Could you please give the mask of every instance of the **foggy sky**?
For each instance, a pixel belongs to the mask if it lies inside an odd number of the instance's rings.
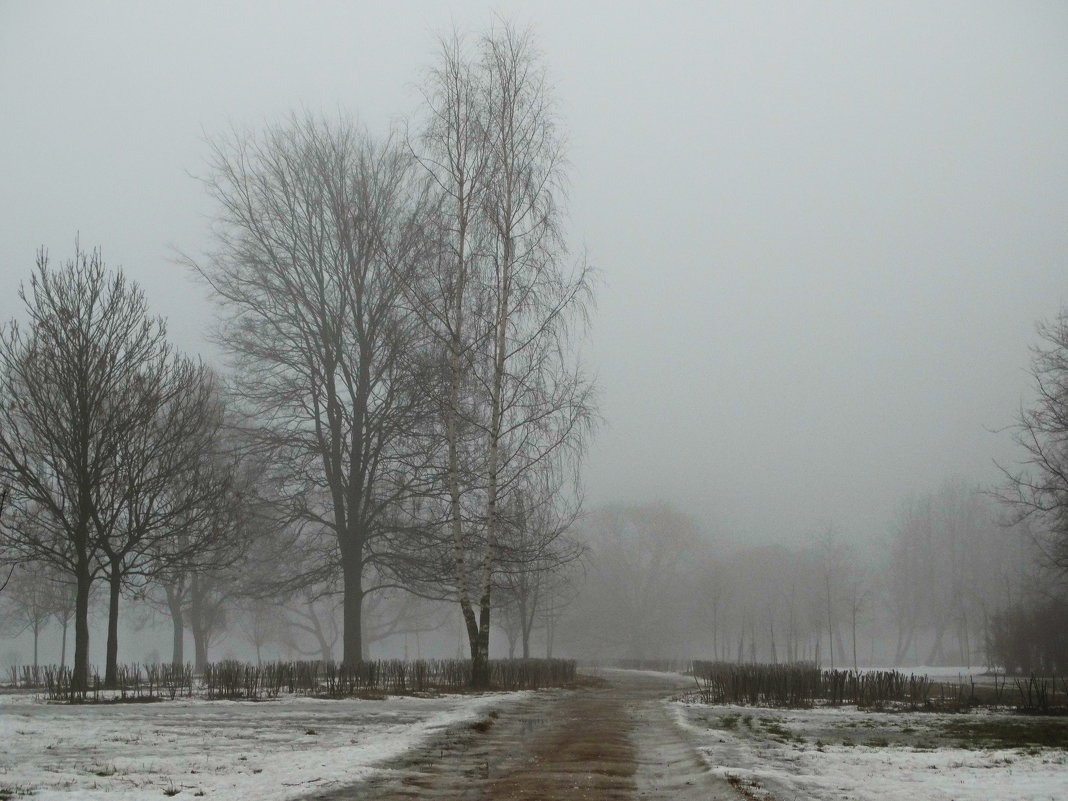
[[[206,173],[207,137],[272,121],[293,110],[354,114],[376,133],[418,108],[419,73],[434,60],[436,36],[455,26],[478,33],[498,14],[534,28],[554,81],[570,149],[570,242],[599,268],[602,284],[584,359],[599,378],[604,419],[584,469],[590,504],[664,499],[694,513],[716,535],[792,541],[832,523],[850,537],[881,536],[903,496],[930,491],[951,475],[982,483],[997,479],[991,460],[1011,461],[1015,452],[1001,429],[1030,397],[1026,367],[1036,319],[1053,316],[1068,297],[1068,5],[1061,3],[692,3],[49,3],[0,1],[0,318],[17,313],[16,287],[30,275],[36,247],[47,244],[56,262],[71,256],[75,233],[142,284],[179,347],[215,358],[203,337],[214,315],[203,288],[173,262],[175,248],[197,255],[208,247],[212,204],[193,176]]]

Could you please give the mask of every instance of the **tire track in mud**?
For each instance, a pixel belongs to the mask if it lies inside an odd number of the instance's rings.
[[[424,801],[428,799],[455,801],[551,801],[577,799],[596,801],[727,801],[741,798],[726,781],[712,774],[683,731],[669,716],[662,701],[679,684],[663,677],[612,671],[607,679],[592,680],[587,686],[572,690],[537,693],[473,723],[448,729],[405,755],[380,766],[380,770],[366,782],[307,798],[335,801]]]

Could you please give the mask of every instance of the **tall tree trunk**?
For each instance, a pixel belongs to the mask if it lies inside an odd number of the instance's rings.
[[[713,660],[715,661],[720,659],[718,647],[718,602],[714,602],[712,609],[712,648]]]
[[[109,608],[106,653],[106,666],[104,687],[108,689],[115,689],[117,684],[118,627],[119,611],[119,603],[121,588],[121,570],[120,563],[116,561],[111,561],[109,577]]]
[[[33,665],[36,673],[39,662],[39,642],[40,626],[35,622],[33,626]]]
[[[60,666],[61,668],[65,667],[69,621],[69,617],[63,619],[62,626],[61,657]]]
[[[500,480],[500,443],[502,427],[503,389],[510,304],[511,271],[513,266],[513,243],[510,233],[503,237],[504,243],[494,345],[494,369],[491,396],[491,418],[489,431],[488,476],[486,511],[486,542],[482,561],[480,611],[478,633],[478,646],[473,659],[472,682],[474,689],[485,689],[489,687],[489,639],[490,631],[492,574],[496,559],[498,527],[498,511]],[[502,215],[508,220],[510,208]]]
[[[320,657],[323,662],[331,662],[333,659],[333,647],[331,643],[327,641],[324,630],[320,619],[314,608],[315,607],[310,601],[307,605],[308,609],[308,615],[312,623],[312,631],[316,639],[320,652]]]
[[[778,664],[774,625],[774,616],[769,608],[768,616],[769,634],[770,640],[771,660],[772,664]]]
[[[88,659],[89,641],[88,610],[92,579],[87,558],[80,555],[77,567],[77,590],[75,610],[75,650],[72,680],[72,692],[77,693],[85,693],[88,689]]]
[[[476,648],[472,661],[472,686],[476,689],[487,689],[490,683],[489,648],[490,614],[490,601],[488,587],[485,587],[483,595],[480,601],[480,612]]]
[[[834,650],[834,625],[832,609],[832,601],[829,575],[826,579],[826,604],[828,635],[828,641],[830,664],[832,671],[835,667]]]
[[[911,647],[915,629],[913,625],[909,625],[907,629],[903,630],[900,624],[898,628],[897,646],[895,650],[895,666],[900,666],[904,664],[908,654],[909,648]]]
[[[844,640],[841,633],[841,626],[836,623],[834,631],[835,640],[840,662],[845,663],[847,659],[847,650],[844,644]]]
[[[208,639],[202,627],[194,626],[193,631],[195,668],[198,673],[203,674],[208,664]]]
[[[943,642],[946,625],[941,619],[937,626],[935,638],[926,663],[931,666],[943,664],[945,660]]]
[[[199,584],[198,578],[194,576],[190,589],[190,626],[194,642],[194,658],[195,670],[202,675],[208,665],[208,646],[209,632],[205,620],[206,612],[204,608],[205,598],[205,591]]]
[[[184,617],[182,605],[182,591],[169,583],[165,588],[169,610],[172,621],[172,655],[171,662],[175,669],[180,669],[184,663]]]
[[[554,624],[555,620],[554,613],[554,596],[550,591],[547,601],[547,612],[544,619],[545,626],[546,648],[546,658],[551,660],[553,648]]]
[[[958,640],[963,664],[970,669],[971,665],[971,652],[969,630],[966,612],[962,610],[961,615],[958,632]]]
[[[458,411],[463,367],[461,363],[462,348],[463,296],[465,276],[465,265],[463,253],[464,239],[461,229],[459,264],[459,286],[456,293],[454,333],[450,341],[449,367],[450,379],[449,399],[445,409],[448,456],[448,478],[450,501],[450,525],[452,537],[454,568],[463,623],[467,636],[472,663],[477,659],[479,638],[478,628],[470,598],[464,552],[461,500]],[[471,677],[474,684],[474,669]]]
[[[348,665],[355,665],[364,659],[364,648],[362,626],[362,604],[364,595],[362,583],[363,575],[363,566],[358,554],[350,553],[343,557],[343,642],[342,663]]]
[[[522,654],[524,659],[528,659],[530,654],[530,637],[533,626],[534,609],[527,607],[536,607],[536,596],[528,603],[527,595],[532,593],[531,589],[527,586],[525,577],[521,585],[522,590],[517,600],[520,625],[520,636],[522,647]],[[512,648],[510,642],[510,659],[512,656]]]

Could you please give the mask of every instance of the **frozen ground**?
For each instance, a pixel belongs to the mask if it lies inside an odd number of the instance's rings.
[[[711,706],[674,701],[669,706],[682,726],[689,730],[710,767],[753,798],[860,801],[986,801],[1011,798],[1020,801],[1068,800],[1068,719],[1030,718],[1001,713],[960,714],[858,712],[855,708],[787,710],[729,706]]]
[[[176,795],[179,799],[202,796],[223,801],[246,799],[269,801],[292,798],[366,777],[378,762],[395,756],[446,726],[478,717],[490,707],[522,698],[525,693],[429,698],[396,697],[385,700],[322,700],[297,697],[261,702],[183,700],[146,704],[119,704],[68,706],[39,703],[27,695],[0,695],[0,799],[15,798],[32,791],[35,801],[82,799],[128,801]]]

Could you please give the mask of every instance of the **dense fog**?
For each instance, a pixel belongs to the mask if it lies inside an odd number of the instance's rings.
[[[477,646],[480,581],[493,585],[490,657],[565,656],[586,660],[808,661],[831,667],[1006,664],[1020,611],[1064,598],[1056,509],[1018,471],[1043,467],[1027,446],[1045,367],[1033,350],[1067,344],[1039,323],[1058,319],[1068,286],[1068,11],[1060,5],[673,4],[663,7],[603,3],[315,4],[74,5],[12,2],[0,5],[0,315],[11,354],[33,323],[35,265],[46,257],[54,275],[82,249],[144,290],[145,339],[159,336],[158,381],[190,396],[187,423],[169,422],[174,441],[205,443],[169,469],[226,491],[165,514],[118,555],[102,549],[89,598],[89,663],[105,664],[110,600],[120,605],[118,662],[468,657]],[[384,242],[382,265],[306,279],[342,311],[306,398],[283,368],[317,313],[302,313],[276,250],[288,208],[314,215],[351,190],[363,204],[337,239]],[[73,660],[74,592],[53,564],[27,559],[23,544],[0,553],[0,585],[18,560],[0,599],[0,667]],[[390,422],[365,437],[360,467],[314,466],[297,444],[323,435],[302,415],[346,364],[374,364],[377,385],[349,393]],[[526,157],[522,182],[491,178],[468,208],[448,154],[458,140],[441,109],[464,108],[485,127],[508,102],[534,120],[517,156],[484,132],[470,170],[499,176]],[[210,520],[201,558],[182,567],[164,533]],[[5,525],[29,530],[43,500],[11,490]],[[360,508],[359,557],[350,557],[337,507]],[[530,94],[497,92],[513,68]],[[363,323],[382,319],[384,358]],[[470,95],[448,93],[456,75],[471,79]],[[359,427],[349,408],[329,425]],[[125,571],[109,588],[107,558]],[[351,464],[361,448],[336,437]],[[18,374],[3,386],[26,395]],[[514,262],[515,286],[499,277]]]

